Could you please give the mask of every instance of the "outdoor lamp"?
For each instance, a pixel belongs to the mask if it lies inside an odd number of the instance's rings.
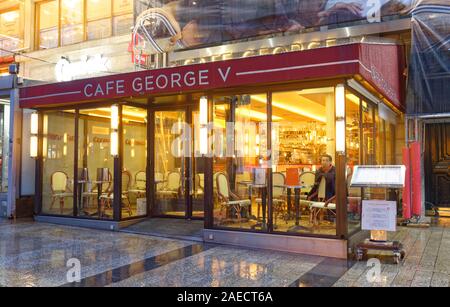
[[[346,141],[345,136],[346,132],[345,113],[345,86],[342,84],[338,84],[335,89],[335,102],[336,124],[336,151],[341,154],[345,153],[346,149]]]
[[[119,126],[119,110],[118,105],[112,105],[111,108],[111,129],[114,130],[118,130]]]
[[[200,112],[199,117],[200,124],[199,122],[200,128],[200,154],[203,155],[207,155],[208,153],[208,127],[207,129],[208,121],[208,101],[207,97],[201,97],[200,100]]]
[[[38,113],[32,113],[30,119],[30,157],[33,158],[37,158],[38,154],[38,137],[39,117]]]
[[[110,146],[110,152],[111,156],[116,157],[118,156],[118,149],[119,141],[118,137],[119,121],[119,109],[118,105],[112,105],[111,108],[111,128],[110,139],[111,137]]]
[[[111,156],[116,157],[118,156],[118,132],[113,130],[112,132],[111,130],[111,135],[110,152]]]

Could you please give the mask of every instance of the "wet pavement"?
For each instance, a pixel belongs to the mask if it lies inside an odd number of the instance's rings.
[[[373,270],[366,261],[358,262],[320,257],[220,245],[212,245],[199,242],[119,232],[111,232],[30,222],[14,223],[0,219],[0,286],[105,286],[109,287],[128,286],[185,286],[189,287],[246,286],[256,287],[271,286],[296,287],[365,286],[450,286],[450,232],[449,223],[439,223],[428,229],[401,228],[392,238],[401,240],[408,252],[402,265],[394,265],[389,257],[374,255],[381,259],[378,278],[372,281],[367,278]],[[71,267],[66,264],[74,259],[80,262],[81,280],[77,283],[69,283],[67,277]]]

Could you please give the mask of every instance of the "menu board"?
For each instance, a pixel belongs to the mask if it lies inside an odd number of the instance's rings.
[[[396,226],[397,206],[395,201],[369,200],[365,200],[362,204],[362,230],[375,230],[396,231]]]
[[[368,187],[391,188],[403,188],[405,184],[405,174],[406,170],[405,166],[401,165],[367,165],[365,166],[355,166],[354,171],[351,182],[351,187]]]

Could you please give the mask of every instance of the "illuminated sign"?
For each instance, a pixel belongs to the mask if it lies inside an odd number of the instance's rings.
[[[110,59],[101,55],[97,55],[93,56],[82,56],[80,60],[76,62],[72,62],[66,57],[62,57],[57,63],[55,67],[55,77],[58,82],[72,81],[72,80],[84,77],[101,73],[109,72],[111,68],[111,64]]]

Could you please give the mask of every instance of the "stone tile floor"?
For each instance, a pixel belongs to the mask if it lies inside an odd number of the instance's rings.
[[[401,240],[405,246],[407,254],[403,263],[399,265],[391,264],[391,259],[380,254],[372,255],[381,259],[380,274],[377,280],[370,282],[367,277],[373,269],[367,262],[358,262],[311,256],[210,244],[196,242],[126,233],[110,232],[30,222],[13,223],[0,219],[0,286],[189,286],[254,286],[327,287],[331,286],[340,287],[407,286],[448,287],[450,282],[450,220],[440,220],[429,229],[401,228],[393,235],[393,239]],[[81,266],[81,282],[73,284],[67,283],[67,261],[72,258],[79,259]]]

